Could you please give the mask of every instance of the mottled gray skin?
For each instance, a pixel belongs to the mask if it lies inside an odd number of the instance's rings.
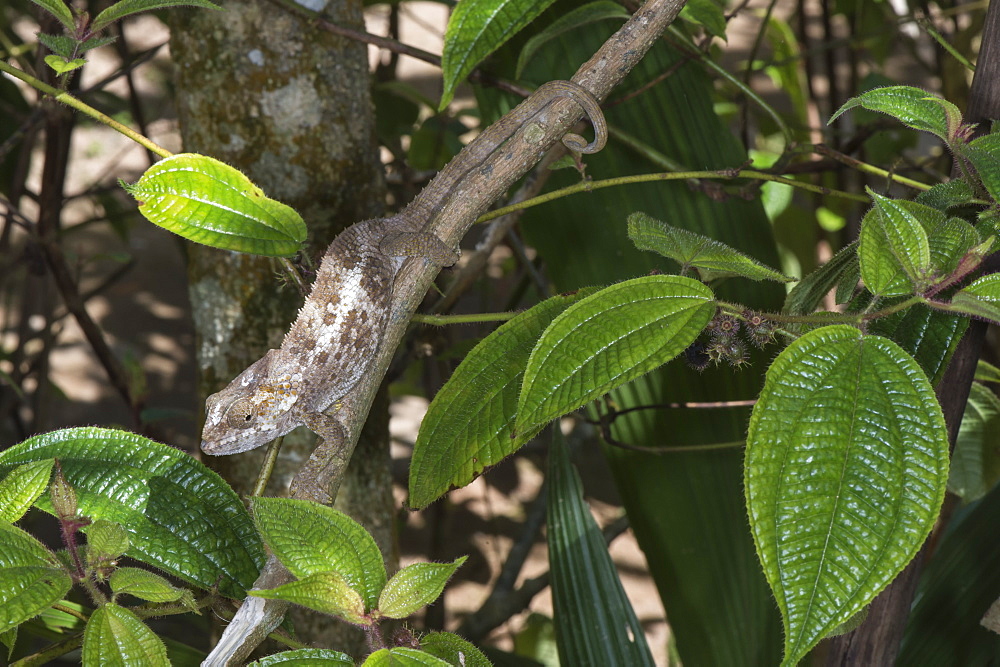
[[[207,399],[202,451],[212,455],[233,454],[260,447],[304,424],[324,439],[298,476],[306,495],[323,503],[330,499],[322,490],[337,471],[347,464],[339,450],[344,430],[336,418],[323,413],[347,393],[368,369],[381,343],[390,309],[395,277],[406,257],[422,257],[439,266],[450,266],[458,255],[438,238],[424,230],[464,178],[480,165],[524,124],[557,98],[571,98],[583,107],[595,128],[595,141],[589,144],[577,135],[567,134],[562,141],[572,150],[589,153],[602,149],[608,135],[600,107],[588,91],[570,81],[552,81],[538,88],[533,95],[478,136],[432,182],[412,203],[394,217],[365,220],[346,229],[332,242],[325,255],[312,290],[278,350],[271,350],[235,378],[227,387]]]
[[[212,455],[237,453],[260,447],[304,424],[322,436],[329,436],[335,427],[323,414],[337,399],[342,398],[364,373],[377,351],[388,314],[394,276],[408,255],[420,255],[442,266],[453,264],[458,256],[437,238],[423,232],[407,231],[403,222],[394,218],[366,220],[347,229],[334,240],[324,257],[312,289],[278,350],[270,350],[233,380],[227,388],[207,398],[202,450]]]

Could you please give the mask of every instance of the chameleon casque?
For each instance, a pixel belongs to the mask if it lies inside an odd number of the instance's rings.
[[[292,488],[292,494],[328,498],[321,490],[327,480],[322,472],[344,443],[344,429],[336,416],[324,414],[367,372],[379,348],[390,311],[394,279],[406,258],[421,257],[439,267],[450,266],[458,259],[458,253],[425,229],[461,182],[528,121],[556,99],[569,98],[581,105],[595,128],[595,141],[588,144],[578,135],[566,134],[562,142],[573,151],[592,153],[601,149],[607,138],[606,125],[598,103],[587,90],[570,81],[553,81],[540,86],[531,96],[473,140],[404,210],[390,217],[365,220],[351,226],[337,236],[326,251],[312,289],[278,350],[272,349],[236,377],[227,387],[207,398],[201,449],[209,455],[235,454],[260,447],[303,424],[323,439],[296,480],[315,489]]]

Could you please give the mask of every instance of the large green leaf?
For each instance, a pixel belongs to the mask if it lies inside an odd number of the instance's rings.
[[[529,358],[519,399],[515,432],[527,431],[569,412],[652,370],[677,356],[694,341],[714,315],[716,308],[713,294],[704,284],[689,278],[662,275],[637,278],[608,287],[572,305],[555,318],[543,333]]]
[[[571,10],[556,20],[546,28],[528,40],[520,51],[515,72],[515,78],[520,78],[521,73],[537,51],[550,41],[563,34],[590,23],[601,22],[608,19],[617,19],[622,23],[630,17],[629,12],[618,3],[608,0],[595,0]]]
[[[191,241],[222,249],[268,256],[291,256],[299,251],[307,235],[305,223],[294,209],[269,198],[243,174],[231,166],[209,157],[195,154],[176,154],[149,167],[136,184],[120,183],[139,203],[139,210],[149,221]]]
[[[552,4],[553,0],[464,0],[455,7],[446,29],[442,63],[444,88],[440,108],[445,108],[453,97],[456,87],[482,60],[532,21]]]
[[[556,434],[550,447],[548,473],[548,544],[554,612],[560,663],[568,665],[624,665],[637,666],[654,664],[641,626],[622,587],[604,539],[583,498],[583,490],[578,474],[570,462],[567,448],[560,434]]]
[[[129,432],[89,427],[67,429],[37,436],[0,453],[0,476],[18,465],[58,457],[66,479],[76,492],[80,513],[92,519],[105,519],[122,524],[128,530],[131,546],[126,554],[208,590],[217,584],[223,595],[240,598],[256,578],[264,560],[263,545],[240,498],[216,473],[181,451]],[[36,502],[42,510],[53,512],[47,493]]]
[[[164,643],[131,611],[112,602],[98,608],[89,619],[84,634],[82,660],[84,667],[131,667],[138,665],[153,667],[169,667],[170,663]]]
[[[948,472],[948,443],[945,423],[931,386],[916,362],[891,341],[842,324],[813,330],[792,343],[772,364],[751,418],[747,440],[745,487],[752,532],[764,570],[783,617],[785,628],[785,665],[794,665],[825,635],[863,609],[911,560],[934,525],[943,498]]]
[[[524,369],[539,337],[557,315],[570,305],[595,292],[597,288],[586,288],[573,293],[552,297],[513,318],[484,339],[470,352],[435,396],[422,422],[415,444],[409,472],[409,507],[423,508],[453,487],[463,487],[484,471],[515,451],[536,433],[538,428],[515,439],[511,438]]]
[[[67,4],[61,0],[31,0],[37,5],[41,7],[56,17],[63,26],[70,32],[75,32],[75,23],[72,12]]]
[[[15,526],[0,522],[0,632],[6,632],[37,615],[62,598],[72,585],[72,580],[53,554],[35,538]]]
[[[857,242],[853,242],[840,250],[825,264],[801,279],[787,295],[783,309],[783,313],[798,315],[809,314],[818,308],[827,294],[839,284],[845,275],[851,275],[852,271],[857,270],[858,263],[857,250]]]
[[[305,500],[259,497],[253,499],[253,510],[255,519],[265,540],[275,555],[290,572],[301,579],[318,573],[337,572],[364,600],[366,611],[375,608],[387,577],[381,554],[373,538],[361,525],[340,511]]]

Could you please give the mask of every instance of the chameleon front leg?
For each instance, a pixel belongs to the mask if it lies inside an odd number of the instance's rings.
[[[308,459],[295,476],[290,485],[290,497],[310,500],[326,505],[331,505],[336,496],[349,461],[346,431],[341,423],[336,417],[321,413],[310,413],[303,416],[304,425],[319,436],[321,440]]]

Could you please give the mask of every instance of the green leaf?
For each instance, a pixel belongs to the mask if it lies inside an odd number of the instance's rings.
[[[84,633],[82,660],[84,667],[131,667],[138,664],[147,667],[170,667],[165,645],[134,613],[116,604],[108,603],[98,608],[89,619]]]
[[[444,110],[452,99],[456,88],[479,63],[548,8],[554,0],[464,0],[455,7],[446,28],[442,62],[444,88],[439,109]]]
[[[413,648],[394,648],[390,649],[382,649],[368,656],[361,667],[453,667],[450,663],[428,653]]]
[[[271,589],[260,590],[256,589],[248,591],[249,595],[262,598],[283,600],[340,618],[350,623],[362,625],[372,625],[372,620],[365,615],[366,605],[360,594],[336,571],[314,573]]]
[[[559,431],[555,428],[549,455],[547,528],[554,615],[560,662],[571,665],[654,665],[646,640],[643,629],[638,621],[621,584],[603,536],[583,499],[583,489],[578,474],[570,462],[567,448]]]
[[[962,317],[932,309],[922,304],[917,304],[904,310],[872,322],[868,332],[890,338],[916,360],[935,386],[940,381],[956,347],[969,323],[968,318]]]
[[[857,242],[852,242],[843,248],[826,263],[800,280],[787,295],[782,312],[786,314],[800,315],[812,313],[820,305],[827,294],[837,286],[845,276],[852,275],[852,271],[856,271],[858,266],[857,247]]]
[[[11,523],[19,521],[39,496],[47,490],[54,459],[45,459],[14,468],[0,483],[0,521]]]
[[[977,360],[977,366],[974,378],[974,380],[981,382],[987,382],[1000,383],[1000,368],[981,359]]]
[[[79,41],[64,35],[52,35],[38,32],[37,36],[40,42],[56,55],[61,56],[68,60],[74,55],[74,52],[79,44]]]
[[[75,32],[75,21],[72,13],[70,9],[65,3],[60,0],[31,0],[37,5],[41,7],[57,18],[62,25],[71,33]]]
[[[745,488],[752,533],[763,568],[781,612],[785,628],[785,665],[794,665],[824,636],[866,606],[911,560],[932,528],[943,500],[948,471],[948,439],[943,417],[931,386],[915,361],[890,340],[866,334],[844,324],[813,330],[792,343],[771,365],[750,421],[745,462]]]
[[[381,554],[373,538],[360,524],[338,510],[305,500],[270,498],[254,498],[252,506],[255,520],[265,540],[278,559],[300,580],[317,573],[336,572],[363,598],[366,611],[375,608],[387,576]]]
[[[1000,399],[988,388],[978,383],[973,383],[960,428],[951,462],[948,490],[961,498],[966,504],[985,496],[1000,480]]]
[[[114,571],[109,579],[109,584],[114,594],[128,594],[146,601],[159,603],[174,602],[191,593],[185,589],[172,586],[164,577],[143,569],[131,567],[119,567]]]
[[[726,41],[726,20],[722,7],[712,0],[689,0],[680,13],[680,18],[704,27],[709,33]]]
[[[115,35],[100,37],[94,37],[83,42],[79,47],[79,53],[82,54],[88,51],[114,42],[118,39]]]
[[[522,434],[583,405],[673,359],[694,341],[714,315],[716,308],[712,292],[702,283],[680,276],[653,275],[629,280],[604,289],[572,305],[554,319],[542,335],[529,359],[519,400],[515,433]]]
[[[766,280],[781,282],[790,282],[794,280],[725,244],[699,234],[661,222],[641,212],[628,215],[628,236],[639,249],[653,251],[676,261],[681,267],[681,274],[686,273],[689,268],[696,268],[703,282],[730,276],[745,277],[755,281]]]
[[[533,36],[526,42],[519,55],[515,72],[515,78],[520,79],[524,69],[536,53],[546,44],[563,34],[568,33],[582,26],[610,19],[618,19],[620,23],[630,18],[630,14],[619,4],[610,0],[596,0],[571,10],[551,23],[548,27]]]
[[[914,200],[918,203],[926,205],[946,213],[951,208],[968,204],[975,198],[973,190],[964,179],[953,179],[952,180],[934,185],[930,189],[920,193]]]
[[[931,267],[930,247],[927,232],[911,209],[912,202],[904,202],[883,197],[869,190],[875,205],[863,218],[858,250],[862,277],[868,290],[878,296],[897,296],[910,294],[923,287]],[[943,214],[928,207],[921,207],[939,216]]]
[[[994,273],[983,276],[955,294],[952,298],[950,304],[943,304],[939,302],[927,302],[930,306],[940,309],[964,314],[998,323],[1000,323],[1000,273]]]
[[[990,134],[975,139],[963,148],[961,152],[974,166],[984,187],[995,202],[1000,202],[1000,134]]]
[[[873,89],[849,100],[830,117],[829,123],[851,108],[859,106],[869,110],[888,114],[909,127],[919,130],[930,132],[950,143],[961,120],[961,116],[957,108],[953,104],[935,97],[923,90],[908,86],[890,86]]]
[[[44,57],[45,63],[53,70],[60,75],[70,72],[86,64],[86,59],[80,58],[70,60],[59,55],[48,55]]]
[[[42,612],[63,597],[72,585],[72,581],[53,554],[40,542],[16,526],[0,523],[0,632],[5,632]]]
[[[281,652],[270,655],[248,664],[247,667],[267,667],[282,664],[294,667],[355,667],[355,661],[347,654],[329,649],[318,649],[309,648]]]
[[[421,608],[434,602],[441,594],[447,582],[458,568],[468,559],[465,555],[450,563],[415,563],[400,570],[389,580],[380,595],[377,608],[381,616],[390,618],[403,619],[415,613]]]
[[[570,294],[552,297],[516,316],[485,338],[470,352],[435,396],[419,429],[410,466],[408,506],[422,509],[452,488],[465,486],[485,470],[510,455],[537,433],[541,427],[530,430],[516,439],[511,437],[516,416],[517,401],[526,364],[538,339],[556,316],[572,304],[596,292],[598,288],[586,288]]]
[[[207,0],[121,0],[99,13],[94,19],[90,28],[91,32],[96,33],[112,23],[133,14],[170,7],[183,6],[197,7],[207,9],[222,10],[219,6]]]
[[[114,559],[124,554],[128,549],[130,545],[127,532],[121,524],[103,519],[99,519],[89,526],[87,532],[87,543],[88,551],[97,559],[105,558]]]
[[[457,635],[446,632],[433,632],[420,637],[420,646],[424,651],[441,659],[452,665],[461,665],[465,667],[492,667],[491,663],[481,651],[471,643]]]
[[[238,599],[254,581],[264,560],[263,547],[240,497],[214,472],[182,451],[124,431],[87,427],[66,429],[36,436],[0,453],[0,475],[23,463],[58,457],[65,476],[76,493],[81,514],[95,520],[102,518],[122,524],[128,530],[131,547],[126,554],[207,590],[217,585],[223,594]],[[35,504],[51,514],[51,503],[46,493]]]
[[[149,221],[189,240],[216,248],[268,256],[292,256],[299,250],[307,235],[307,229],[301,217],[290,207],[270,199],[241,172],[213,158],[195,154],[178,154],[162,160],[149,168],[136,184],[120,183],[124,189],[139,201],[139,210]]]

